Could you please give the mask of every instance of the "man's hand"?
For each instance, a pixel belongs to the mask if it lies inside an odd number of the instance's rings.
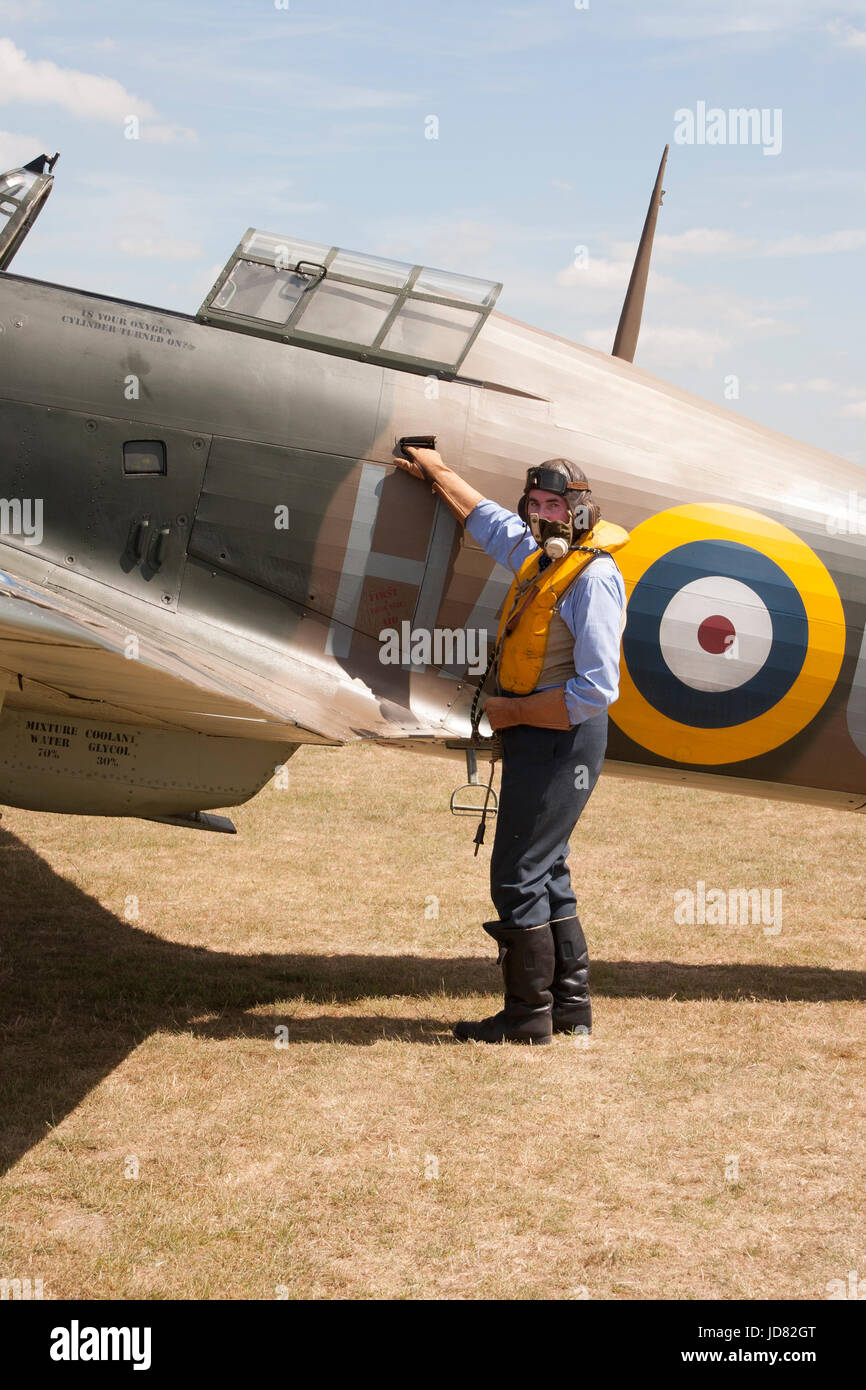
[[[445,467],[444,462],[437,450],[406,445],[404,454],[399,448],[395,450],[394,461],[397,466],[416,477],[432,480],[432,470],[437,467]]]
[[[399,450],[395,450],[394,461],[398,467],[414,476],[424,479],[430,483],[435,491],[462,525],[478,503],[485,499],[446,464],[437,450],[406,444],[405,449],[410,458],[403,457]]]
[[[493,731],[520,725],[525,725],[564,730],[573,728],[565,701],[564,686],[560,686],[518,698],[490,697],[483,708]]]
[[[522,701],[498,697],[489,697],[485,704],[483,712],[487,717],[491,727],[495,732],[512,726],[520,722],[516,716],[517,708]]]

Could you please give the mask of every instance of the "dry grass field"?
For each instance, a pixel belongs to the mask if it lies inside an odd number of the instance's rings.
[[[596,1030],[588,1044],[562,1037],[545,1049],[457,1044],[448,1025],[498,1007],[500,977],[480,922],[489,916],[489,844],[473,859],[474,821],[451,818],[446,803],[462,765],[367,747],[302,749],[288,766],[288,789],[269,788],[235,813],[237,838],[140,823],[4,811],[0,833],[2,1092],[0,1277],[42,1279],[45,1298],[558,1299],[825,1298],[828,1281],[866,1272],[863,1124],[866,972],[863,819],[851,814],[603,777],[572,843],[572,869],[592,954]],[[782,925],[677,925],[673,893],[701,882],[710,887],[781,890]]]

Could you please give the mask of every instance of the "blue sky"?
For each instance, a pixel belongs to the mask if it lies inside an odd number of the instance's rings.
[[[673,0],[545,0],[523,5],[382,0],[252,0],[121,5],[103,0],[0,0],[0,168],[60,149],[53,196],[13,266],[17,272],[193,313],[247,226],[502,280],[501,311],[608,351],[661,151],[672,144],[637,363],[658,375],[774,428],[866,465],[866,356],[863,327],[866,298],[866,0],[728,0],[723,5]],[[758,143],[673,143],[681,111],[695,112],[704,107],[765,109],[782,139],[777,154]],[[725,399],[725,383],[736,375],[740,399]],[[138,118],[138,139],[125,138],[129,115]]]

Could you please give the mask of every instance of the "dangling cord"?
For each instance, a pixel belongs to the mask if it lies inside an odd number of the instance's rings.
[[[484,840],[489,801],[491,793],[495,767],[498,758],[494,756],[491,759],[489,780],[486,791],[485,800],[482,810],[481,819],[478,826],[475,837],[475,842],[474,857],[477,857],[479,849]]]
[[[471,746],[477,746],[480,741],[478,729],[482,712],[478,708],[480,697],[498,654],[499,644],[497,643],[489,660],[483,677],[476,689],[471,708]],[[495,766],[498,759],[498,755],[491,755],[490,776],[481,813],[481,818],[476,832],[474,854],[476,858],[480,846],[484,841],[485,830]]]
[[[516,594],[510,611],[503,627],[502,637],[497,639],[492,653],[489,659],[482,679],[476,688],[471,707],[470,717],[471,725],[471,742],[473,746],[479,741],[478,729],[482,712],[478,710],[478,706],[481,694],[487,682],[488,678],[498,659],[503,641],[508,629],[508,624],[519,602],[526,590],[526,585],[523,591]],[[507,557],[507,562],[515,576],[515,580],[519,577],[511,562],[511,554],[524,537],[520,537],[512,547]]]
[[[519,571],[515,569],[511,561],[511,557],[517,547],[525,541],[529,528],[524,521],[524,530],[523,535],[519,536],[512,546],[506,558],[506,562],[515,578],[518,578]]]
[[[479,711],[478,707],[481,695],[498,654],[499,644],[497,643],[489,659],[482,679],[476,688],[471,707],[470,717],[471,725],[471,742],[474,747],[479,741],[478,729],[483,711]]]
[[[476,746],[480,740],[478,729],[483,711],[479,711],[478,707],[481,695],[491,671],[499,656],[501,641],[496,641],[482,679],[476,688],[472,703],[470,715],[471,729],[471,745]],[[479,848],[484,842],[485,832],[496,762],[499,755],[491,754],[490,774],[479,823],[474,840],[475,846],[473,857],[477,857]],[[527,528],[524,522],[524,535],[518,538],[507,555],[507,562],[516,579],[518,574],[511,562],[511,556],[516,548],[525,538]]]

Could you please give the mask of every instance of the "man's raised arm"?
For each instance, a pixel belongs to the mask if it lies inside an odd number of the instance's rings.
[[[488,555],[514,573],[520,565],[537,546],[529,530],[517,514],[484,497],[443,462],[436,450],[406,445],[406,451],[413,456],[412,461],[395,454],[395,463],[411,475],[430,481],[434,490],[446,503],[454,515]]]
[[[458,521],[463,525],[477,504],[484,500],[481,494],[444,463],[437,450],[406,445],[405,450],[410,459],[396,452],[394,461],[399,467],[415,476],[423,478],[430,482],[434,490],[444,501]]]

